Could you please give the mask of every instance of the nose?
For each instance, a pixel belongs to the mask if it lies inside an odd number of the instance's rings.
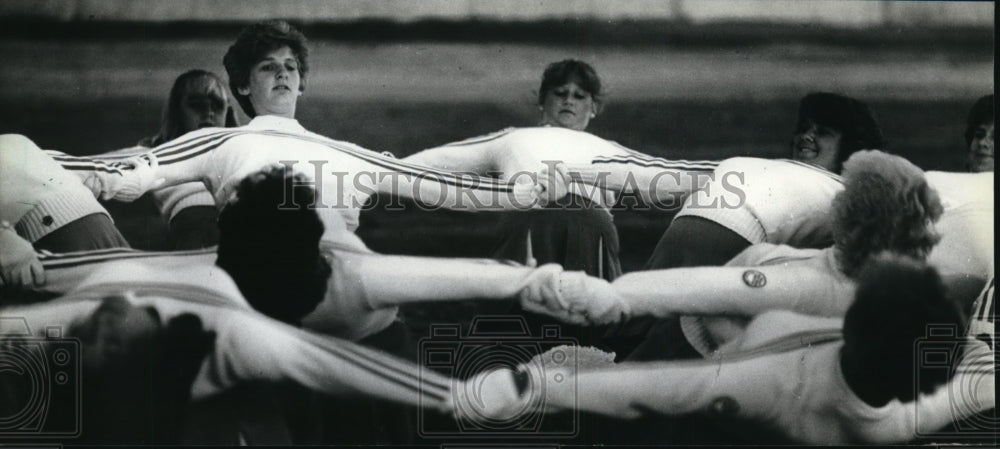
[[[815,139],[816,131],[815,127],[811,127],[802,132],[802,139],[809,142],[815,142]]]

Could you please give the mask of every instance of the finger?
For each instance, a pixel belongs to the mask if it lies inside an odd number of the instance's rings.
[[[148,190],[154,190],[162,186],[166,182],[166,178],[158,178],[149,185]]]
[[[45,284],[46,280],[45,271],[39,261],[37,260],[30,263],[30,272],[34,280],[34,286],[41,286]]]
[[[534,258],[533,253],[533,247],[531,233],[531,229],[529,226],[526,231],[526,265],[533,268],[537,266],[537,259]]]
[[[564,163],[560,163],[556,165],[556,172],[561,176],[564,181],[568,183],[572,181],[572,178],[569,173]]]
[[[30,266],[25,266],[20,268],[18,276],[18,282],[17,286],[22,287],[26,287],[32,285],[31,268]]]

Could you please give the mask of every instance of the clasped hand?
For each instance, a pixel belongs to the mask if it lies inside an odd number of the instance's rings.
[[[583,272],[565,272],[558,264],[547,264],[536,269],[528,278],[519,296],[521,307],[526,311],[548,315],[570,324],[583,325],[603,325],[615,323],[627,317],[630,312],[628,304],[608,281],[590,276]]]

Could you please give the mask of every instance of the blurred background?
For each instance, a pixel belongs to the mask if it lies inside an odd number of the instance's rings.
[[[0,133],[24,133],[42,146],[75,154],[91,154],[129,146],[156,132],[161,110],[174,77],[191,68],[204,68],[223,75],[222,55],[244,25],[262,19],[283,18],[297,25],[311,40],[311,72],[297,115],[305,127],[321,134],[401,156],[444,143],[513,126],[531,126],[537,122],[536,93],[543,69],[550,62],[572,57],[588,61],[597,69],[606,87],[605,110],[591,123],[590,132],[643,152],[671,158],[714,159],[740,155],[783,158],[794,126],[798,99],[811,91],[832,91],[856,97],[870,104],[890,141],[889,149],[928,169],[960,170],[965,116],[976,98],[994,91],[994,2],[634,0],[382,0],[378,1],[158,0],[3,0],[0,9]],[[378,252],[482,257],[493,247],[493,215],[442,211],[387,214],[376,207],[363,215],[362,237]],[[670,219],[670,212],[638,212],[624,207],[614,213],[621,234],[623,266],[628,272],[641,266]],[[134,205],[108,205],[126,236],[135,247],[155,249],[162,245],[163,225],[146,199]]]

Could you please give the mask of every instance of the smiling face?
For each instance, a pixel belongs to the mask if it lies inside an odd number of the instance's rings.
[[[987,123],[981,124],[973,130],[968,151],[967,163],[970,171],[975,172],[990,172],[994,171],[994,160],[995,156],[994,141],[994,123]]]
[[[796,132],[791,141],[793,160],[800,161],[824,168],[831,171],[836,171],[837,160],[841,149],[842,132],[827,126],[820,125],[809,119],[805,119],[800,123]]]
[[[298,62],[290,48],[286,46],[270,52],[250,69],[249,86],[239,88],[239,94],[247,95],[257,115],[275,115],[294,119],[296,108],[297,99],[300,94],[301,80]]]
[[[596,115],[597,107],[592,94],[583,89],[574,81],[552,88],[545,94],[542,106],[542,125],[555,126],[582,131],[586,129],[589,124],[590,119]]]

